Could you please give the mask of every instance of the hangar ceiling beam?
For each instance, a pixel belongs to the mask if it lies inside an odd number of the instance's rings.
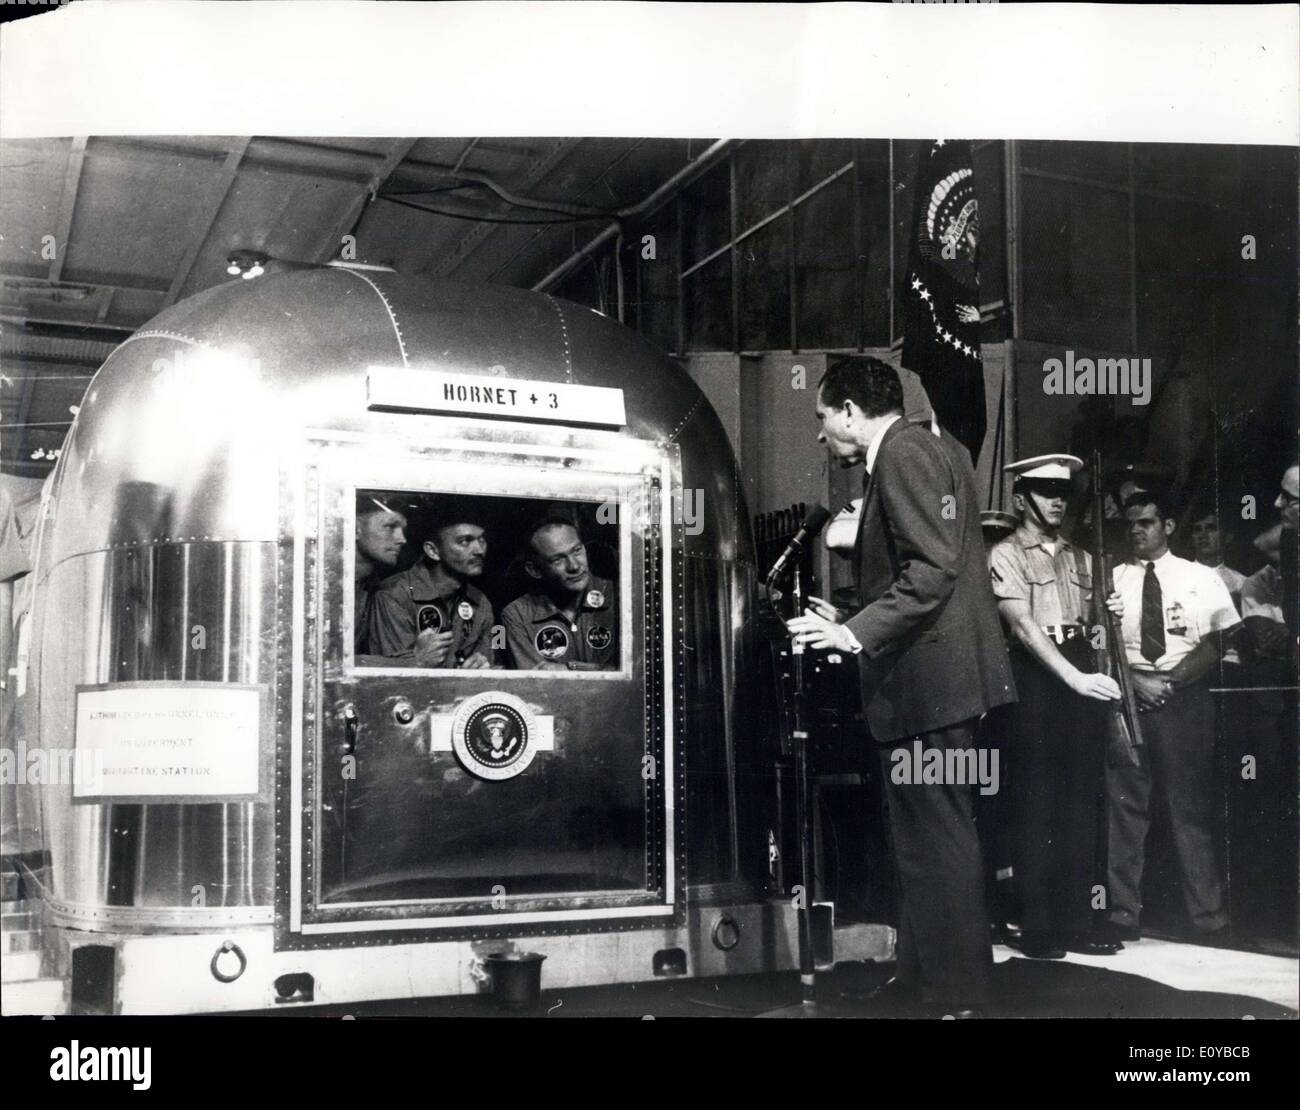
[[[165,308],[175,303],[189,276],[236,179],[241,162],[252,138],[244,138],[236,141],[228,152],[217,178],[211,184],[206,207],[198,214],[198,223],[190,239],[190,244],[174,275],[161,307]]]
[[[512,192],[526,192],[544,178],[582,142],[581,138],[568,138],[555,141],[551,146],[530,168],[518,184],[512,187]],[[447,277],[454,273],[486,240],[501,225],[478,223],[465,235],[438,269],[439,276]]]
[[[603,182],[613,195],[608,183],[608,175],[650,140],[639,138],[611,160],[599,176],[595,178],[576,196],[575,200],[579,201]],[[505,256],[487,277],[488,281],[493,281],[522,255],[532,250],[547,232],[546,227],[541,227],[513,252]]]
[[[531,287],[533,291],[545,292],[594,251],[620,234],[621,221],[631,221],[646,218],[674,197],[691,182],[708,170],[730,151],[736,140],[720,139],[664,182],[652,193],[638,204],[620,211],[617,218],[594,238]]]
[[[343,236],[351,232],[364,212],[366,206],[375,199],[379,191],[404,160],[418,140],[414,139],[403,139],[394,142],[380,164],[370,176],[362,192],[350,203],[316,253],[315,262],[323,264],[334,258],[340,249]]]
[[[107,323],[94,323],[78,320],[36,316],[23,313],[0,311],[0,324],[9,324],[19,327],[34,326],[57,329],[65,329],[79,335],[88,330],[98,332],[112,332],[128,335],[136,330],[136,326]]]
[[[460,172],[471,154],[479,143],[479,137],[474,137],[469,140],[457,160],[451,173],[455,174]]]
[[[60,204],[59,220],[56,226],[54,246],[54,256],[51,262],[48,279],[52,284],[60,281],[68,249],[87,142],[87,137],[73,137],[65,173]]]

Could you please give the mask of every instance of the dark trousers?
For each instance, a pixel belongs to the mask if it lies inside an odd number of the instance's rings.
[[[1231,914],[1234,936],[1280,938],[1294,945],[1297,933],[1296,909],[1297,835],[1296,697],[1294,691],[1240,691],[1222,695],[1219,704],[1219,738],[1224,750],[1224,780],[1228,793],[1228,865],[1230,873]],[[1272,676],[1269,685],[1284,685],[1286,676]],[[1251,775],[1244,771],[1247,756],[1253,766]]]
[[[880,746],[891,847],[899,890],[897,978],[921,989],[925,1001],[956,1007],[983,1005],[988,1001],[992,953],[985,899],[981,852],[973,815],[972,785],[904,783],[894,782],[892,753],[900,746],[909,748],[918,739],[926,750],[967,750],[974,744],[975,720]]]
[[[1141,890],[1153,787],[1167,808],[1188,917],[1196,930],[1211,931],[1227,924],[1221,875],[1212,832],[1214,802],[1214,705],[1207,685],[1198,685],[1175,692],[1163,708],[1144,712],[1140,720],[1145,744],[1136,767],[1110,753],[1106,771],[1109,817],[1108,876],[1110,919],[1126,925],[1138,926],[1142,907]]]
[[[1015,817],[1012,802],[1012,777],[1015,702],[994,708],[979,721],[976,732],[976,743],[982,748],[998,754],[1000,773],[999,789],[991,793],[976,791],[973,797],[976,824],[984,861],[986,902],[993,924],[1003,926],[1020,917],[1015,909],[1014,875]]]
[[[1088,933],[1092,914],[1092,886],[1097,880],[1096,857],[1104,791],[1103,768],[1105,749],[1103,706],[1097,701],[1077,695],[1025,650],[1015,649],[1011,656],[1019,703],[1013,708],[1014,740],[1010,754],[1010,778],[1015,818],[1014,873],[1020,904],[1022,933],[1065,940]],[[1081,670],[1093,671],[1089,642],[1077,639],[1062,646],[1064,656]]]

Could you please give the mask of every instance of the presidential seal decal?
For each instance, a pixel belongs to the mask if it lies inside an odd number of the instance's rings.
[[[532,739],[536,732],[536,722],[529,707],[516,696],[505,692],[489,691],[470,698],[457,709],[452,724],[452,747],[460,762],[468,772],[481,779],[499,781],[515,777],[530,765],[536,752]]]
[[[546,624],[535,635],[535,645],[538,652],[544,659],[551,661],[559,660],[567,654],[570,646],[569,633],[562,627],[555,624]]]

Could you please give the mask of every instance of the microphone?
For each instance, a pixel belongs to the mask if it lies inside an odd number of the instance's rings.
[[[830,518],[829,510],[817,503],[808,513],[800,527],[772,568],[766,580],[771,583],[783,573],[789,563],[801,554],[806,543],[816,537],[822,530]]]

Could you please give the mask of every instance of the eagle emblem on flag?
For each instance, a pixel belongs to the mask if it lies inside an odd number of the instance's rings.
[[[903,308],[903,338],[902,365],[920,376],[939,422],[977,458],[986,427],[983,369],[981,361],[978,262],[980,218],[969,143],[937,140],[923,152],[917,175],[912,244],[901,297]]]

